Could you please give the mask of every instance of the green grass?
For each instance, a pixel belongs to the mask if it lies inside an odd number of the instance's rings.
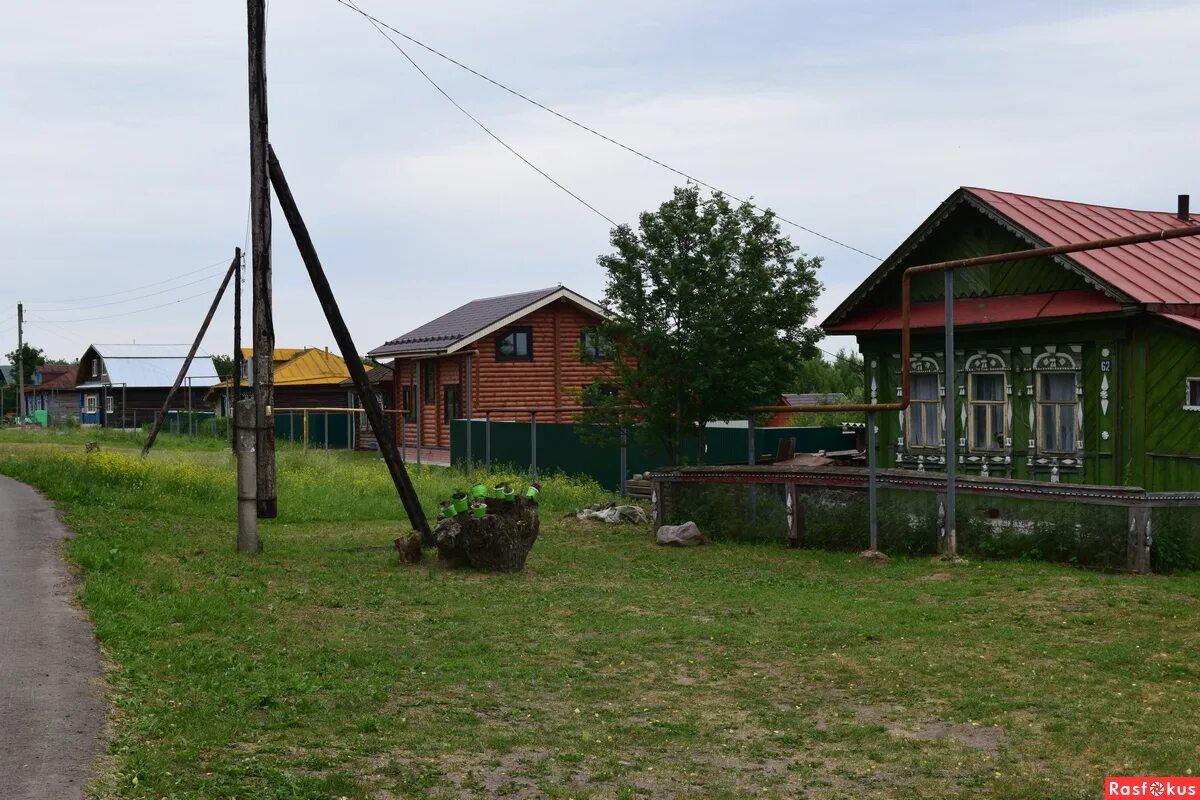
[[[585,524],[561,517],[575,505],[601,496],[595,485],[558,478],[545,482],[542,533],[522,574],[501,576],[397,564],[390,541],[407,529],[382,465],[330,453],[285,453],[280,462],[280,519],[261,526],[266,551],[250,558],[235,555],[233,482],[228,454],[163,451],[144,463],[115,451],[94,455],[6,444],[0,435],[0,472],[34,483],[60,504],[78,535],[68,547],[85,580],[82,595],[110,664],[116,713],[110,745],[112,768],[92,786],[95,796],[129,798],[718,797],[1073,798],[1096,798],[1105,774],[1184,774],[1198,767],[1200,679],[1200,576],[1137,578],[1020,562],[947,563],[901,558],[876,568],[844,553],[785,549],[781,544],[722,542],[688,551],[656,548],[648,529]],[[425,469],[414,476],[426,508],[469,479],[447,469]]]

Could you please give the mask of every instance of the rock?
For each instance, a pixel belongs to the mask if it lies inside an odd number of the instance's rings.
[[[415,564],[421,561],[422,555],[422,538],[420,533],[414,532],[405,537],[400,537],[395,540],[395,546],[399,553],[400,562],[404,564]]]
[[[883,564],[888,562],[889,558],[886,554],[880,551],[868,549],[860,552],[859,557],[860,561],[876,564]]]
[[[537,500],[525,497],[511,499],[485,498],[489,513],[479,519],[467,513],[440,520],[434,530],[434,543],[438,550],[440,560],[445,566],[456,567],[468,566],[478,569],[506,572],[520,571],[539,533],[540,524]]]
[[[656,535],[657,545],[683,547],[703,545],[709,543],[694,522],[689,521],[679,525],[665,525],[659,528]]]

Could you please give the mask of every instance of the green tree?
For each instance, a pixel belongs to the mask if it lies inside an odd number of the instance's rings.
[[[675,188],[673,197],[656,210],[640,214],[638,230],[622,224],[610,233],[612,252],[597,259],[608,275],[604,303],[614,317],[601,328],[601,336],[619,344],[614,350],[612,384],[617,392],[588,391],[584,400],[596,406],[587,421],[639,426],[640,431],[663,440],[673,460],[680,460],[683,436],[696,435],[696,463],[703,461],[703,429],[707,422],[741,416],[750,406],[775,403],[782,392],[792,387],[797,360],[815,357],[819,329],[807,326],[822,286],[815,276],[822,260],[798,255],[796,246],[782,233],[772,211],[759,212],[746,202],[736,207],[720,193],[704,198],[697,187]]]
[[[6,362],[12,365],[13,373],[13,382],[16,383],[18,379],[17,371],[20,358],[23,352],[24,381],[27,385],[32,383],[33,374],[37,367],[46,363],[44,351],[26,342],[19,349],[15,348],[5,356]]]
[[[18,407],[19,389],[19,380],[18,371],[19,357],[23,351],[24,357],[24,382],[26,386],[31,385],[34,371],[39,366],[47,362],[43,350],[25,342],[20,349],[15,348],[5,356],[5,362],[12,365],[12,384],[3,386],[0,390],[0,399],[2,399],[2,407],[5,413],[16,411]]]
[[[222,381],[232,376],[234,367],[233,361],[233,357],[228,355],[217,355],[212,357],[213,363],[218,376]]]

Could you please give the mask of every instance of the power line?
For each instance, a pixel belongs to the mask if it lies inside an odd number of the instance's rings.
[[[220,266],[229,264],[227,258],[220,261],[164,279],[139,286],[135,288],[99,295],[69,299],[63,299],[59,298],[51,300],[34,301],[25,305],[37,305],[55,303],[71,303],[108,298],[140,291],[144,289],[169,283]],[[89,308],[85,306],[80,308]]]
[[[439,93],[499,144],[548,181],[615,227],[619,226],[616,222],[540,168],[507,143],[458,102],[437,83],[426,72],[383,28],[393,29],[388,26],[381,27],[382,23],[361,10],[350,0],[336,0],[364,16],[386,40],[390,42],[408,61]]]
[[[645,160],[712,191],[720,193],[760,211],[765,210],[749,201],[698,178],[617,140],[542,103],[522,93],[395,28],[362,10],[350,0],[335,0],[340,4],[358,13],[369,21],[379,30],[381,26],[410,42],[514,96],[588,133],[600,138]],[[879,257],[803,225],[772,211],[778,220],[817,237],[877,261],[883,260]],[[400,49],[398,44],[393,41],[393,45]]]
[[[196,294],[174,300],[166,303],[116,314],[76,319],[47,321],[42,319],[42,322],[49,324],[70,324],[74,323],[118,318],[132,315],[170,306],[200,297],[211,296],[212,292],[202,292]]]
[[[38,313],[55,313],[80,311],[107,307],[124,304],[177,291],[176,290],[224,277],[220,274],[207,276],[190,282],[181,284],[157,291],[125,299],[92,305],[69,308],[37,309]]]

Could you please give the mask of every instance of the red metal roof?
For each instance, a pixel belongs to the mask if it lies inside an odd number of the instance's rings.
[[[1164,313],[1156,315],[1195,330],[1200,331],[1200,319],[1174,314]]]
[[[963,188],[1012,223],[1050,246],[1188,226],[1200,223],[1194,214],[1191,221],[1180,220],[1173,212],[1143,211],[1050,199],[978,188]],[[1066,256],[1099,279],[1140,303],[1200,303],[1200,237],[1190,237],[1118,248],[1075,253]]]
[[[1089,290],[1071,290],[1027,295],[1012,295],[982,298],[967,298],[956,300],[954,304],[955,326],[963,326],[1034,320],[1116,312],[1122,310],[1119,303],[1097,292]],[[843,322],[824,328],[829,333],[855,333],[873,331],[894,331],[900,329],[901,309],[896,306],[852,312]],[[936,302],[911,304],[910,325],[912,329],[944,327],[944,302]]]

